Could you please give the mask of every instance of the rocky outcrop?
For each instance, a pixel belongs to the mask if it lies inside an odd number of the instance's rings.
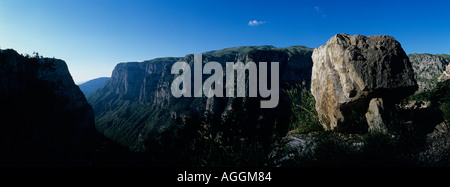
[[[287,166],[293,166],[300,164],[296,163],[305,158],[312,157],[314,150],[316,144],[311,136],[304,134],[296,134],[285,137],[281,140],[268,155],[268,159],[271,160],[271,164],[278,167]]]
[[[320,133],[304,134],[294,134],[286,136],[279,142],[274,145],[274,147],[268,155],[268,165],[278,167],[306,167],[311,166],[315,167],[320,166],[347,166],[358,165],[357,161],[351,158],[354,155],[359,155],[359,157],[363,157],[364,153],[363,152],[365,143],[361,136],[349,134],[327,134],[318,132]]]
[[[450,146],[449,125],[444,122],[442,122],[434,128],[432,132],[426,135],[425,141],[427,146],[424,146],[424,149],[417,153],[409,156],[413,158],[418,160],[416,162],[420,164],[420,166],[443,167],[450,167],[450,158],[449,160],[450,152]]]
[[[382,118],[386,115],[386,112],[384,108],[383,99],[381,98],[374,98],[370,101],[367,113],[365,115],[368,125],[368,130],[372,132],[378,131],[377,132],[387,133],[388,130],[385,124],[385,119]]]
[[[414,77],[414,72],[407,56],[399,43],[393,37],[384,35],[372,36],[367,37],[359,35],[350,36],[346,34],[337,34],[328,41],[326,45],[320,47],[315,49],[312,56],[314,64],[312,70],[311,91],[316,101],[316,109],[319,115],[319,118],[324,128],[330,130],[338,130],[347,131],[350,126],[355,124],[355,117],[363,116],[367,113],[369,104],[372,98],[382,98],[385,105],[395,102],[415,92],[418,86]]]
[[[447,60],[441,57],[436,55],[426,54],[410,54],[408,56],[410,60],[415,73],[415,78],[419,87],[418,92],[424,91],[426,90],[430,90],[436,86],[437,80],[440,75],[444,72],[445,68],[448,64]]]
[[[96,137],[97,133],[94,126],[94,116],[93,111],[79,88],[75,85],[64,61],[52,58],[32,57],[19,55],[16,51],[9,49],[0,51],[0,106],[1,110],[0,117],[0,138],[2,154],[0,159],[1,165],[69,165],[88,164],[90,154],[94,153],[93,141]]]
[[[450,79],[450,64],[448,65],[447,66],[445,71],[443,71],[442,75],[438,78],[438,82],[445,82],[445,81]]]

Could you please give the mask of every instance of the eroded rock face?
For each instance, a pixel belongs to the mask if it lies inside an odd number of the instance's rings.
[[[320,120],[325,129],[332,130],[338,130],[345,129],[355,122],[349,116],[356,114],[356,116],[364,116],[368,109],[369,103],[372,98],[383,98],[384,104],[395,102],[415,92],[418,88],[410,61],[401,46],[400,43],[390,36],[382,35],[368,37],[360,35],[351,36],[346,34],[337,34],[328,41],[327,44],[315,49],[312,56],[313,63],[311,86],[311,91],[316,101],[316,109],[319,115]]]
[[[92,160],[91,156],[95,151],[95,143],[99,135],[96,131],[94,124],[94,113],[83,94],[73,81],[66,64],[63,60],[48,58],[23,56],[11,49],[0,50],[0,110],[0,138],[2,154],[0,154],[0,166],[18,166],[41,165],[45,166],[88,165]]]
[[[374,131],[382,132],[385,133],[387,132],[387,128],[385,124],[384,115],[385,111],[383,101],[383,99],[379,98],[374,98],[370,101],[368,110],[365,116],[367,120],[368,126],[368,130],[373,132]]]
[[[447,65],[446,69],[438,79],[438,82],[443,82],[449,79],[450,79],[450,64],[448,65]]]
[[[427,54],[410,54],[408,56],[411,62],[413,69],[415,73],[415,78],[417,82],[419,87],[418,92],[429,90],[433,89],[436,85],[436,78],[444,72],[446,67],[448,63],[445,59],[437,55]]]
[[[272,160],[272,164],[277,167],[290,166],[295,166],[299,160],[306,158],[309,156],[313,155],[314,149],[316,145],[312,137],[305,134],[293,134],[295,135],[288,136],[282,139],[279,145],[274,148],[268,156],[269,159]]]
[[[180,119],[190,119],[192,122],[196,115],[208,116],[208,120],[202,121],[211,125],[207,128],[212,132],[218,131],[222,132],[226,129],[232,129],[221,136],[225,138],[239,136],[264,138],[264,142],[269,142],[267,137],[272,137],[275,132],[284,132],[289,119],[287,96],[281,89],[288,89],[290,85],[303,82],[310,83],[312,63],[311,56],[313,49],[302,46],[295,46],[284,48],[276,48],[272,46],[245,46],[202,53],[203,63],[215,61],[221,63],[222,67],[226,67],[225,62],[279,62],[280,103],[276,108],[269,110],[261,110],[260,101],[265,98],[242,97],[214,97],[210,98],[202,97],[186,97],[176,98],[172,95],[170,87],[175,77],[171,72],[172,65],[178,61],[184,61],[192,66],[194,62],[194,55],[190,54],[183,57],[175,57],[159,58],[142,62],[121,63],[116,66],[111,77],[106,83],[104,87],[88,98],[95,111],[97,129],[111,139],[118,142],[134,151],[154,151],[156,146],[165,145],[171,146],[161,146],[167,149],[176,150],[171,144],[181,137],[184,132],[188,132],[185,122]],[[203,75],[204,80],[211,75]],[[194,124],[201,124],[196,120]],[[189,140],[183,139],[183,143]]]

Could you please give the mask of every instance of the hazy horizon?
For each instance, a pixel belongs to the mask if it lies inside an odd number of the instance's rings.
[[[66,61],[74,81],[78,83],[101,77],[110,77],[113,69],[117,63],[124,62],[149,60],[154,58],[171,56],[180,57],[191,54],[232,47],[270,45],[277,47],[287,47],[297,45],[302,45],[313,48],[324,45],[328,39],[338,33],[373,35],[387,34],[395,37],[402,45],[406,53],[429,53],[433,54],[450,53],[450,13],[446,10],[450,5],[447,1],[373,1],[365,2],[353,1],[339,2],[328,0],[318,0],[302,2],[282,1],[154,1],[95,0],[67,1],[47,0],[37,1],[15,0],[0,1],[0,45],[1,49],[11,48],[23,54],[37,52],[42,56],[59,58]]]

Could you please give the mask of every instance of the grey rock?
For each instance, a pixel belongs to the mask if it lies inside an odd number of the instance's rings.
[[[417,93],[425,90],[429,90],[435,87],[437,82],[438,77],[445,71],[445,68],[448,64],[447,60],[439,56],[430,54],[410,54],[408,56],[410,60],[415,73],[415,78],[419,87]]]
[[[438,82],[443,82],[449,79],[450,79],[450,64],[448,65],[447,66],[445,71],[443,71],[442,75],[438,78]]]
[[[273,150],[269,153],[268,157],[272,164],[277,167],[290,166],[295,166],[299,160],[304,159],[311,157],[314,153],[315,143],[313,140],[313,138],[308,135],[304,134],[293,134],[282,139]]]
[[[310,134],[292,134],[285,137],[279,142],[274,147],[268,156],[269,164],[273,166],[280,167],[305,166],[318,166],[333,159],[329,152],[330,150],[325,148],[333,144],[334,148],[339,147],[339,150],[354,154],[358,154],[362,153],[365,144],[361,136],[349,134],[341,134],[337,133],[335,134],[321,135],[312,133]]]
[[[418,164],[422,166],[443,167],[450,167],[450,136],[449,132],[450,132],[449,126],[446,122],[442,122],[434,128],[434,130],[426,136],[426,144],[424,147],[424,149],[416,153],[413,153],[410,157],[417,160]]]
[[[385,119],[382,118],[385,116],[385,111],[383,101],[383,99],[379,98],[374,98],[370,101],[368,110],[365,116],[367,120],[368,126],[368,131],[371,132],[376,132],[387,133],[387,128],[385,124]]]
[[[312,70],[311,91],[316,101],[316,109],[319,115],[320,120],[325,129],[334,130],[344,129],[354,122],[348,118],[353,112],[364,114],[367,112],[369,103],[372,98],[383,98],[385,104],[395,102],[415,92],[418,88],[410,61],[399,43],[393,37],[384,35],[370,36],[369,37],[358,35],[351,36],[346,34],[337,34],[328,41],[327,44],[315,49],[312,56],[314,64]]]

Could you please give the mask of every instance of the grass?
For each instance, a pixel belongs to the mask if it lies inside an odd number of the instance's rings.
[[[450,62],[450,55],[448,54],[437,54],[437,56],[439,56],[447,60],[447,62]]]
[[[283,90],[288,96],[290,100],[291,104],[292,119],[290,124],[289,129],[291,133],[295,133],[304,134],[317,131],[323,131],[323,128],[319,122],[318,115],[315,108],[315,100],[313,96],[307,86],[305,80],[301,84],[297,84],[293,85],[290,89]]]
[[[450,80],[446,80],[448,81],[442,82],[437,84],[436,88],[432,91],[431,96],[431,101],[433,105],[437,106],[437,107],[441,112],[444,118],[447,122],[447,123],[450,122]]]
[[[212,51],[204,52],[203,55],[209,55],[218,57],[219,56],[234,55],[239,54],[243,54],[247,53],[251,51],[258,50],[270,50],[275,48],[275,47],[268,45],[264,45],[266,46],[249,46],[235,47]]]

